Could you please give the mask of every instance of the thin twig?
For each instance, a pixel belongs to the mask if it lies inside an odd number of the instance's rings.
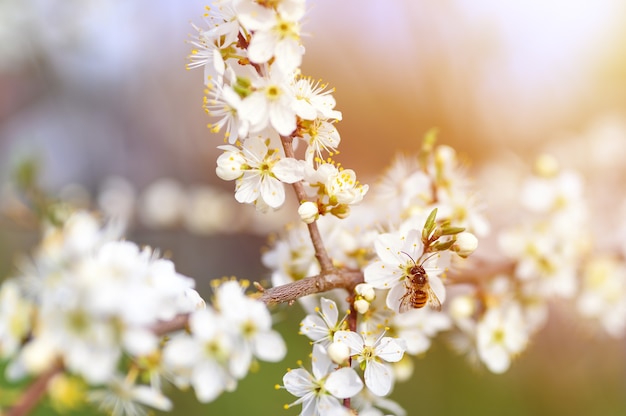
[[[63,370],[63,366],[60,362],[56,362],[53,366],[37,377],[21,396],[17,403],[6,413],[6,416],[23,416],[29,414],[44,396],[47,391],[47,387],[49,382],[52,378]]]
[[[321,267],[322,272],[329,272],[335,269],[334,268],[331,259],[326,250],[316,222],[309,224],[307,224],[312,243],[314,247],[316,257]],[[282,143],[286,157],[295,158],[295,153],[293,147],[293,138],[281,136]],[[303,185],[300,181],[292,184],[299,202],[300,203],[307,200],[307,196]]]

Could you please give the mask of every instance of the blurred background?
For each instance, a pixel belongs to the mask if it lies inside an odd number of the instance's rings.
[[[563,165],[583,170],[598,207],[617,219],[625,196],[626,116],[626,3],[620,0],[485,1],[433,0],[383,2],[371,0],[311,0],[304,25],[306,51],[302,72],[336,87],[337,109],[344,113],[338,127],[342,140],[338,162],[355,169],[364,182],[380,173],[398,152],[417,152],[424,132],[437,126],[441,143],[452,145],[470,162],[487,203],[499,202],[490,189],[500,190],[508,172],[485,169],[495,163],[523,171],[536,155],[547,150],[557,154]],[[43,187],[53,194],[112,213],[127,214],[134,220],[130,239],[164,249],[173,258],[180,272],[196,278],[201,292],[208,290],[208,280],[226,275],[250,278],[266,276],[258,255],[268,232],[278,229],[280,217],[268,216],[255,222],[254,208],[236,206],[232,197],[233,184],[219,181],[214,172],[221,136],[210,134],[202,107],[202,72],[185,70],[191,21],[201,26],[204,3],[106,0],[0,0],[0,209],[11,210],[15,203],[10,173],[26,158],[38,161]],[[392,397],[406,407],[409,414],[521,415],[626,414],[625,343],[581,330],[574,319],[558,313],[506,375],[496,376],[474,369],[438,342],[424,358],[417,361],[412,381],[398,386]],[[293,335],[302,316],[296,308],[282,310],[279,327],[295,346],[282,364],[262,365],[260,373],[251,375],[236,393],[226,394],[215,403],[199,406],[192,394],[181,395],[174,414],[258,414],[297,414],[296,409],[283,411],[281,405],[294,400],[289,394],[272,390],[286,369],[307,356],[308,340]],[[10,275],[16,253],[28,251],[37,240],[36,231],[2,216],[0,220],[0,276]],[[219,209],[223,216],[205,214]]]

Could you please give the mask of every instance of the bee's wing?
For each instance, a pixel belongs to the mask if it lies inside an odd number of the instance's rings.
[[[437,311],[441,311],[442,307],[440,300],[430,286],[429,284],[426,290],[428,294],[428,304],[430,308]]]
[[[399,310],[400,314],[408,311],[414,308],[412,299],[413,295],[412,292],[413,292],[411,288],[407,286],[405,286],[405,291],[403,295],[400,299]]]

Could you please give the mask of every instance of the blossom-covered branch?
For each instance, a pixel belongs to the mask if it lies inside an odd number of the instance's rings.
[[[592,227],[581,177],[544,155],[521,185],[516,223],[496,229],[491,248],[477,256],[478,243],[492,232],[484,207],[454,149],[438,144],[435,130],[426,133],[419,155],[397,159],[372,189],[334,159],[341,141],[336,125],[342,118],[328,85],[301,74],[304,51],[299,32],[306,7],[305,0],[219,0],[207,11],[203,27],[195,25],[189,67],[204,69],[205,105],[212,132],[224,134],[215,172],[220,179],[235,182],[234,200],[255,206],[260,215],[284,207],[286,184],[295,190],[300,222],[286,226],[261,257],[271,274],[271,287],[249,290],[248,280],[216,279],[209,303],[200,296],[192,279],[177,272],[173,262],[160,257],[158,251],[122,239],[123,230],[87,211],[62,209],[37,192],[29,192],[44,225],[42,240],[30,260],[0,286],[0,358],[7,362],[7,379],[35,378],[8,414],[25,415],[45,392],[60,408],[75,409],[78,402],[88,402],[113,415],[142,415],[146,406],[167,412],[174,406],[163,388],[166,382],[182,389],[192,387],[200,402],[214,401],[221,393],[234,390],[256,360],[276,362],[284,358],[288,346],[272,327],[271,305],[300,303],[306,313],[297,330],[312,341],[310,370],[302,365],[284,374],[282,387],[297,398],[285,407],[302,406],[301,415],[406,415],[401,406],[388,398],[410,356],[425,354],[437,334],[446,331],[455,349],[479,360],[493,373],[504,373],[546,321],[551,298],[571,300],[581,316],[598,323],[607,333],[618,337],[626,331],[626,293],[624,256],[596,256],[592,243]]]

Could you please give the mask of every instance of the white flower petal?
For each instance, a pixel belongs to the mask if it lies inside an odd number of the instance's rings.
[[[312,372],[314,376],[318,380],[323,378],[327,375],[331,368],[334,364],[328,355],[326,349],[320,344],[314,344],[312,354]]]
[[[406,263],[408,259],[402,251],[404,250],[404,241],[398,237],[398,234],[382,234],[375,240],[374,244],[376,252],[380,260],[385,263],[396,266]],[[408,255],[412,255],[412,250]]]
[[[362,390],[363,386],[363,383],[355,370],[351,368],[344,367],[331,373],[328,377],[325,384],[325,388],[334,396],[342,399],[352,397]]]
[[[297,397],[302,397],[311,391],[315,387],[311,378],[311,376],[305,369],[299,368],[287,372],[283,377],[283,384],[286,390],[292,394]]]
[[[301,333],[305,335],[310,339],[314,341],[318,341],[328,336],[329,334],[329,330],[325,321],[318,315],[310,314],[305,317],[301,323],[300,328]]]
[[[279,40],[275,34],[270,31],[259,31],[254,33],[251,39],[248,49],[248,57],[252,63],[264,63],[270,60],[274,55],[275,49]]]
[[[227,377],[223,368],[216,363],[211,361],[204,361],[195,367],[195,368],[191,378],[191,382],[194,388],[198,401],[205,403],[215,400],[224,390],[225,385],[224,380]]]
[[[364,281],[377,289],[388,289],[398,282],[403,274],[399,268],[391,266],[387,263],[380,261],[373,262],[364,268]]]
[[[123,338],[123,344],[125,349],[133,355],[147,355],[149,354],[157,349],[159,340],[153,332],[145,329],[137,328],[128,328],[128,330],[124,331]]]
[[[283,183],[276,179],[268,176],[267,176],[261,180],[260,189],[260,193],[263,199],[267,205],[273,208],[277,208],[281,206],[284,202],[285,198],[285,191]]]
[[[282,182],[291,184],[299,181],[304,178],[304,166],[302,161],[292,158],[284,158],[279,161],[273,166],[272,171],[277,178]]]
[[[386,306],[390,309],[399,313],[400,301],[406,292],[406,289],[404,283],[399,283],[395,285],[388,291],[386,299]]]
[[[257,336],[254,343],[255,351],[255,356],[262,360],[272,362],[277,362],[283,359],[286,354],[286,346],[284,341],[278,332],[274,331],[267,331]]]
[[[338,399],[330,395],[325,394],[318,398],[316,405],[317,409],[311,416],[316,415],[314,416],[321,415],[326,415],[337,409],[339,409],[343,407]]]
[[[357,354],[363,350],[364,345],[364,341],[362,336],[354,332],[350,331],[337,331],[334,336],[334,342],[339,342],[346,343],[351,350],[352,354]]]
[[[260,187],[261,183],[260,176],[255,172],[246,172],[243,178],[240,179],[237,184],[237,188],[235,194],[235,198],[238,202],[243,203],[252,203],[257,200],[260,194]]]
[[[295,111],[291,105],[291,100],[285,103],[281,100],[280,104],[270,106],[269,111],[269,117],[272,125],[281,136],[289,136],[296,128],[296,118]]]
[[[136,400],[144,404],[152,407],[159,410],[164,411],[172,411],[173,405],[169,398],[159,391],[149,386],[141,385],[133,388],[133,394]]]
[[[385,396],[390,392],[393,384],[393,373],[389,365],[386,365],[373,360],[367,363],[364,376],[365,376],[365,383],[372,393],[378,396]]]
[[[320,300],[321,309],[322,313],[326,320],[329,327],[335,327],[337,323],[338,319],[338,309],[336,303],[332,300],[322,297]]]
[[[399,340],[389,337],[383,337],[380,341],[376,348],[376,353],[378,357],[385,361],[390,362],[396,362],[400,360],[403,356],[405,348]]]

